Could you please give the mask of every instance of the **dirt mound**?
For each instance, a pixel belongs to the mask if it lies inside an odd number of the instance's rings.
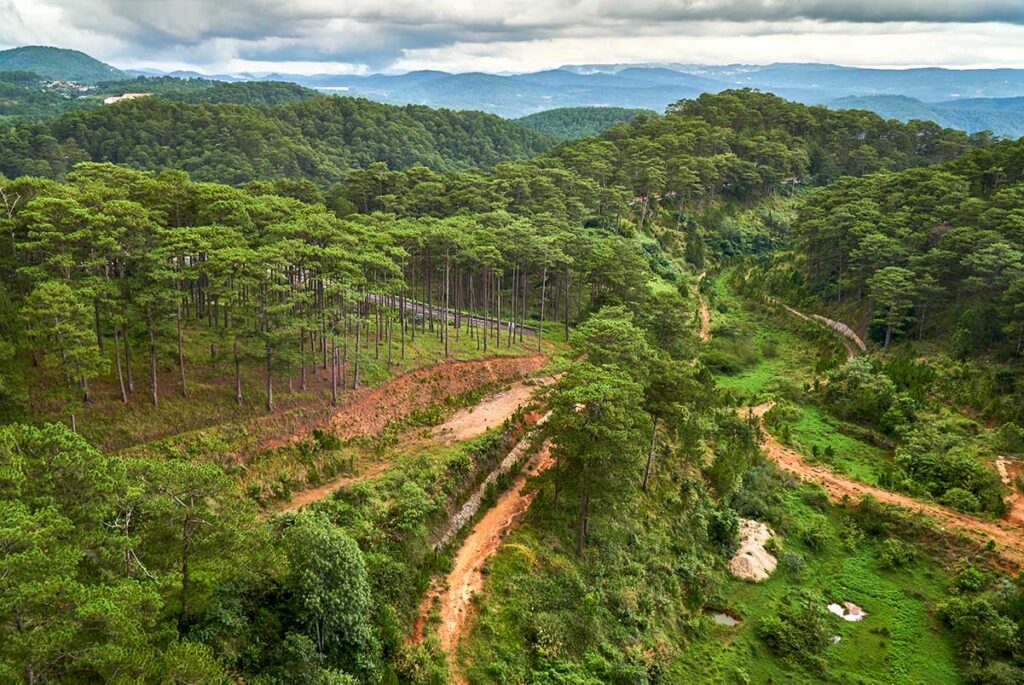
[[[375,388],[365,387],[350,394],[348,403],[333,412],[326,420],[294,423],[285,431],[260,443],[258,450],[274,449],[307,438],[315,428],[326,428],[343,440],[375,434],[381,430],[391,421],[404,418],[414,411],[425,409],[451,396],[459,395],[482,385],[507,381],[528,375],[543,367],[548,360],[542,353],[527,356],[501,357],[462,361],[451,361],[406,372]]]
[[[740,519],[740,527],[739,532],[740,544],[738,550],[729,563],[729,569],[732,575],[745,580],[760,581],[766,580],[775,570],[777,566],[777,559],[768,552],[765,546],[775,533],[765,524],[751,519]]]
[[[998,456],[995,462],[996,469],[1003,484],[1013,490],[1007,499],[1009,510],[1006,518],[1013,524],[1024,527],[1024,494],[1019,491],[1016,486],[1016,477],[1024,477],[1024,466],[1019,459],[1013,459],[1003,456]]]
[[[519,409],[531,400],[539,388],[552,382],[555,378],[544,378],[534,380],[522,381],[514,384],[506,390],[487,397],[477,405],[460,409],[451,417],[432,431],[432,437],[448,444],[464,441],[481,435],[491,428],[499,426]]]

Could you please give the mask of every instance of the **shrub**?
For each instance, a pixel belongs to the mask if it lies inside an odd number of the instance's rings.
[[[829,624],[829,618],[823,598],[808,593],[787,597],[788,602],[778,607],[776,613],[763,619],[757,630],[758,637],[765,642],[771,651],[781,657],[791,659],[819,671],[824,671],[823,655],[832,641],[832,631]]]
[[[789,576],[795,580],[801,580],[803,570],[805,562],[802,556],[794,552],[788,551],[782,553],[780,561],[782,567]]]
[[[975,593],[979,592],[984,588],[986,580],[984,573],[972,565],[965,568],[958,573],[954,581],[954,587],[958,592],[967,593]]]
[[[709,539],[717,544],[726,555],[730,555],[735,551],[739,529],[739,517],[733,509],[714,510],[709,516],[707,528]]]
[[[814,551],[821,551],[826,545],[829,538],[824,517],[819,516],[815,516],[800,528],[800,538],[807,547]]]
[[[883,541],[880,546],[878,553],[880,564],[883,568],[899,568],[907,566],[917,559],[917,551],[912,545],[895,538],[890,538]]]
[[[981,663],[1000,655],[1013,655],[1018,646],[1017,625],[1008,617],[1000,614],[997,610],[987,599],[978,597],[952,597],[941,606],[938,613],[939,617],[957,636],[962,654],[969,661]]]
[[[977,512],[982,508],[979,499],[972,493],[957,486],[946,491],[939,499],[940,503],[963,512]]]

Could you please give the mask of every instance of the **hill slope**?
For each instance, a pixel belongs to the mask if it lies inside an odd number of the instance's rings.
[[[906,96],[882,95],[841,98],[827,104],[834,109],[862,109],[872,111],[886,118],[891,118],[906,122],[913,119],[933,121],[941,126],[975,132],[987,130],[1001,136],[1014,138],[1024,136],[1024,97],[1004,98],[976,98],[950,102],[928,103]]]
[[[124,73],[79,51],[43,46],[24,46],[0,52],[0,71],[30,71],[49,79],[73,81],[84,83],[94,83],[107,80],[121,79],[125,77]]]
[[[611,107],[581,107],[579,108],[562,108],[538,112],[516,120],[520,124],[532,129],[564,140],[575,139],[596,135],[620,123],[630,121],[641,115],[655,115],[654,110]]]
[[[554,139],[493,115],[430,109],[420,106],[397,107],[351,98],[323,96],[276,106],[173,102],[159,98],[149,98],[68,114],[47,126],[42,137],[38,125],[16,128],[0,137],[0,173],[10,176],[29,174],[59,176],[76,160],[108,161],[141,169],[175,168],[190,172],[197,180],[242,183],[254,179],[295,178],[329,184],[343,179],[350,169],[382,161],[394,170],[420,165],[439,171],[492,166],[504,160],[528,158],[551,147]]]

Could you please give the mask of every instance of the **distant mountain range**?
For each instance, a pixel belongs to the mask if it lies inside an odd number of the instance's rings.
[[[732,88],[750,87],[804,103],[871,110],[887,118],[932,120],[942,125],[970,131],[989,130],[1004,137],[1024,136],[1024,69],[980,69],[958,70],[931,68],[894,70],[847,67],[827,64],[713,65],[669,64],[583,64],[524,74],[450,73],[438,71],[417,71],[404,74],[339,75],[251,74],[204,74],[188,71],[166,73],[150,70],[122,72],[77,51],[31,46],[0,52],[0,71],[31,71],[48,78],[92,83],[142,76],[162,75],[185,79],[205,78],[229,82],[271,80],[291,82],[328,93],[349,95],[392,104],[422,104],[437,108],[480,110],[515,119],[536,113],[561,108],[602,107],[662,111],[675,101]]]
[[[843,97],[826,103],[832,109],[863,109],[872,111],[888,119],[897,119],[904,122],[915,119],[933,121],[944,127],[974,132],[988,130],[1001,137],[1018,138],[1024,135],[1024,97],[1002,98],[975,98],[935,103],[926,103],[914,98],[895,95]]]

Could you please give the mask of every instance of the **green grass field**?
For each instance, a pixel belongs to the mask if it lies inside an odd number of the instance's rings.
[[[810,549],[796,533],[783,536],[782,549],[803,558],[803,568],[796,575],[782,563],[771,579],[757,584],[730,578],[721,591],[719,607],[743,619],[737,627],[719,626],[708,619],[705,633],[683,650],[670,672],[669,683],[894,683],[939,685],[959,682],[953,643],[933,615],[937,602],[947,594],[948,576],[937,560],[921,557],[909,567],[895,570],[884,569],[878,559],[879,540],[859,539],[851,545],[843,541],[845,511],[832,505],[823,514],[810,507],[801,496],[810,486],[785,492],[782,505],[794,531],[811,524],[823,527],[827,540],[821,550]],[[758,625],[793,590],[817,592],[829,601],[852,601],[868,613],[862,622],[848,622],[833,616],[832,627],[841,640],[827,649],[825,675],[810,672],[798,664],[774,656],[757,636]]]

